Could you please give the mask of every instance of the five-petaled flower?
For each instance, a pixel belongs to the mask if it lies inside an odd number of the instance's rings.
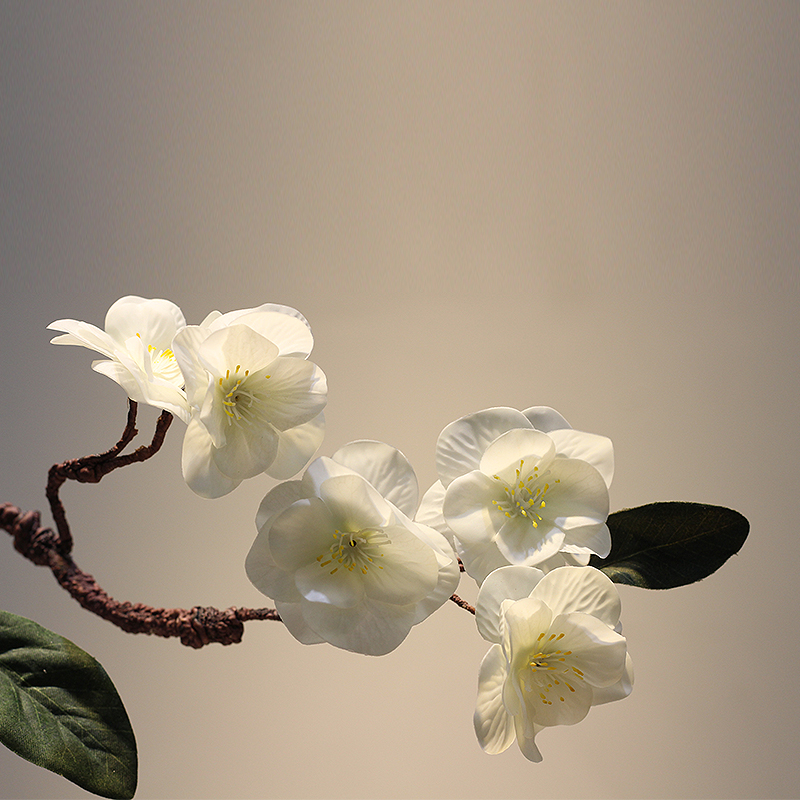
[[[608,438],[571,429],[563,416],[548,407],[534,407],[523,412],[504,407],[487,409],[458,419],[443,429],[436,447],[436,460],[440,479],[425,494],[416,519],[453,537],[467,572],[480,583],[494,569],[512,564],[536,566],[546,571],[562,564],[587,564],[591,555],[608,556],[611,542],[606,520],[609,512],[608,488],[613,474],[613,448]]]
[[[301,480],[285,482],[269,492],[262,502],[257,519],[259,533],[246,560],[246,571],[254,586],[273,599],[286,627],[302,644],[328,642],[340,648],[370,655],[382,655],[398,647],[413,626],[427,618],[449,598],[459,581],[459,566],[451,546],[441,534],[410,519],[417,507],[418,488],[414,472],[401,452],[381,442],[360,441],[343,446],[332,458],[320,457],[310,464]]]
[[[625,638],[619,632],[620,599],[615,586],[603,573],[590,567],[563,566],[544,575],[539,569],[521,566],[508,566],[492,572],[483,583],[476,604],[476,620],[480,634],[493,644],[481,663],[474,727],[480,744],[488,754],[502,753],[516,739],[522,752],[530,761],[542,761],[534,736],[545,727],[574,724],[584,719],[591,706],[624,698],[632,690],[633,672]]]
[[[187,326],[176,337],[172,345],[186,381],[186,392],[191,414],[183,445],[182,465],[185,481],[195,493],[208,498],[220,497],[235,489],[241,481],[264,472],[279,480],[298,473],[320,445],[324,434],[323,409],[328,398],[324,373],[307,359],[314,342],[306,319],[293,308],[268,303],[259,307],[221,314],[213,311],[199,326]]]
[[[107,311],[104,331],[89,323],[71,319],[60,319],[48,325],[48,329],[65,332],[50,341],[54,344],[83,346],[102,354],[107,359],[94,361],[91,368],[106,375],[122,386],[132,401],[161,408],[188,422],[189,410],[183,389],[184,379],[172,348],[173,337],[186,326],[182,311],[173,303],[163,299],[147,299],[136,296],[125,296],[115,302]]]

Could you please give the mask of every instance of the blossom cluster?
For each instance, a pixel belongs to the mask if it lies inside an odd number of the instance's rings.
[[[612,443],[605,437],[576,430],[552,407],[490,408],[460,418],[443,428],[435,449],[438,479],[420,499],[415,472],[401,451],[381,442],[361,439],[308,463],[323,442],[327,387],[324,373],[308,359],[314,342],[307,319],[292,307],[270,304],[224,313],[213,311],[198,325],[187,325],[181,310],[171,301],[127,296],[110,306],[103,329],[75,320],[58,320],[48,327],[62,332],[52,343],[84,346],[103,355],[91,367],[119,383],[131,399],[167,411],[187,424],[182,453],[183,477],[194,492],[209,499],[226,495],[246,479],[264,473],[280,482],[265,495],[256,515],[257,535],[246,559],[246,574],[257,589],[272,599],[288,631],[302,644],[328,643],[359,654],[382,655],[396,649],[412,630],[452,597],[464,570],[480,585],[475,610],[478,633],[492,644],[480,667],[474,727],[484,751],[499,754],[515,741],[530,761],[542,760],[534,736],[545,727],[580,722],[591,706],[623,698],[632,691],[633,671],[619,621],[621,600],[612,582],[588,561],[610,554],[609,490],[614,468]]]

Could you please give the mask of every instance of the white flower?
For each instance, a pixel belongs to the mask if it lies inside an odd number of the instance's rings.
[[[100,353],[108,359],[93,361],[92,369],[106,375],[123,387],[131,400],[163,409],[186,421],[190,417],[184,389],[184,379],[171,347],[174,336],[185,327],[185,319],[179,307],[167,300],[126,296],[115,302],[108,310],[105,321],[105,331],[85,322],[69,319],[56,320],[47,328],[66,332],[50,340],[54,344],[83,346]]]
[[[620,599],[615,586],[603,573],[590,567],[559,567],[545,575],[536,568],[511,566],[495,570],[483,582],[476,604],[476,620],[481,635],[493,644],[481,663],[474,727],[480,744],[487,753],[496,754],[508,748],[516,738],[522,752],[531,762],[543,760],[534,739],[544,727],[575,724],[583,719],[591,706],[627,697],[633,686],[633,672],[625,638],[619,632]]]
[[[303,644],[328,642],[340,648],[369,655],[382,655],[398,647],[413,626],[427,618],[449,598],[459,581],[459,568],[452,548],[441,534],[410,519],[416,508],[418,493],[416,476],[401,452],[381,442],[359,441],[344,446],[330,458],[320,457],[310,464],[301,480],[282,483],[265,496],[256,519],[259,532],[246,561],[246,573],[256,588],[273,599],[288,630]]]
[[[440,478],[425,495],[415,519],[453,537],[467,572],[480,583],[492,570],[511,564],[537,566],[546,571],[566,563],[587,564],[591,555],[607,556],[612,545],[606,522],[609,510],[608,490],[613,474],[613,447],[608,438],[573,430],[562,416],[548,407],[535,407],[522,412],[509,408],[492,408],[463,417],[447,426],[437,441],[436,460]]]
[[[195,493],[208,498],[220,497],[236,488],[242,480],[265,472],[278,480],[296,474],[307,462],[322,442],[327,391],[325,376],[316,365],[306,360],[314,343],[308,323],[299,312],[284,306],[267,304],[254,309],[239,310],[224,315],[213,311],[201,325],[185,327],[175,338],[173,347],[184,376],[191,415],[183,445],[182,466],[185,480]]]

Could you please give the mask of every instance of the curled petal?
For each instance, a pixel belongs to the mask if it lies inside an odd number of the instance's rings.
[[[443,514],[443,506],[446,491],[441,481],[437,480],[424,494],[414,517],[415,521],[434,529],[441,534],[452,544],[453,540],[453,532],[447,524]]]
[[[507,674],[505,658],[499,645],[494,645],[487,653],[482,662],[480,669],[477,701],[473,719],[475,731],[479,742],[484,751],[490,754],[497,754],[506,750],[513,742],[516,736],[513,717],[508,714],[503,703],[503,687]]]
[[[603,704],[627,697],[632,691],[634,680],[634,675],[632,661],[629,654],[626,653],[626,659],[623,674],[620,680],[608,687],[594,688],[593,695],[592,705],[596,705]]]

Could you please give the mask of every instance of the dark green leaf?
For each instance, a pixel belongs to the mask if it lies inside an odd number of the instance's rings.
[[[612,542],[611,553],[604,560],[593,555],[589,564],[602,570],[616,583],[655,589],[665,589],[689,584],[706,577],[721,567],[727,559],[741,548],[749,532],[749,522],[740,513],[724,507],[682,502],[662,502],[619,511],[611,514],[608,519]]]
[[[59,774],[90,792],[109,798],[132,798],[135,792],[137,780],[137,755],[135,739],[128,717],[111,679],[97,661],[70,641],[23,617],[0,610],[0,741],[17,754],[37,765]]]

